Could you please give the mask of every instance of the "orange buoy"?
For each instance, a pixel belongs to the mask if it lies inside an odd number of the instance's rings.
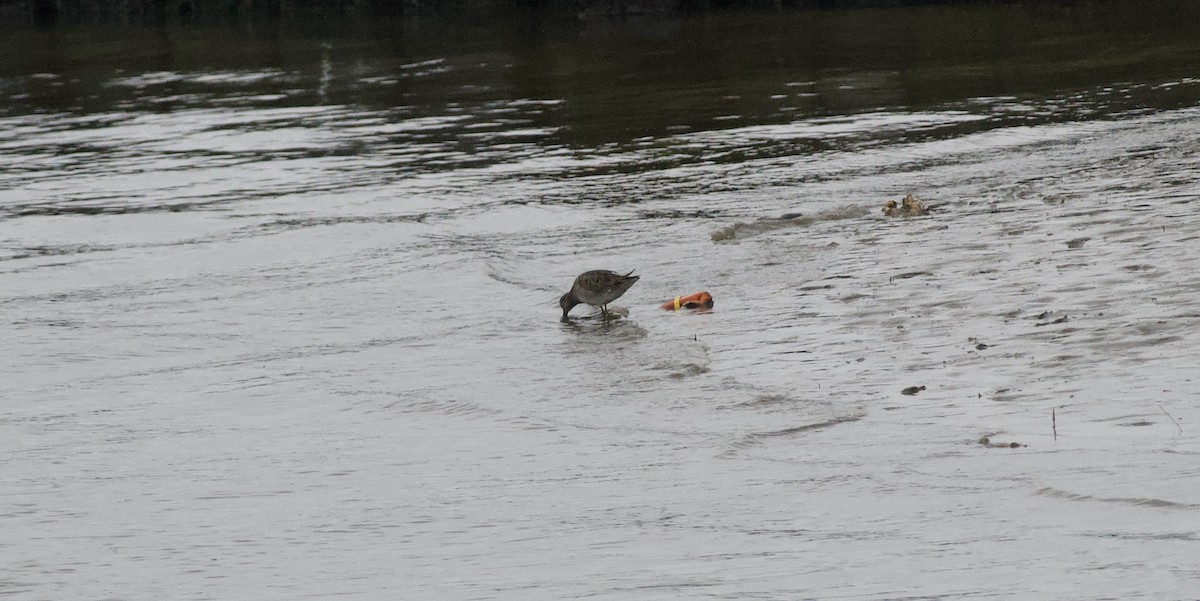
[[[678,296],[671,300],[661,305],[661,309],[666,310],[678,310],[682,308],[694,309],[699,308],[712,308],[714,304],[712,296],[707,292],[699,292],[684,296]]]

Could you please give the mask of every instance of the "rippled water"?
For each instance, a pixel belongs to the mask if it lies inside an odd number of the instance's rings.
[[[24,599],[286,599],[337,596],[372,599],[732,599],[1193,598],[1200,575],[1199,439],[1200,45],[1191,4],[1114,3],[1072,8],[975,7],[716,15],[620,22],[457,24],[426,22],[108,31],[98,28],[8,32],[0,76],[0,596]],[[643,279],[616,304],[623,317],[604,322],[580,307],[562,324],[556,299],[587,268],[636,269]],[[711,313],[660,311],[662,301],[703,289],[717,299]],[[927,217],[885,218],[880,207],[911,192],[934,209]]]

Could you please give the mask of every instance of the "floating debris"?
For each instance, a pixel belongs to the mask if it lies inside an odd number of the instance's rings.
[[[899,203],[893,200],[888,200],[883,207],[883,213],[888,217],[907,217],[928,215],[929,211],[925,204],[911,194],[907,194]]]
[[[970,337],[967,339],[968,343],[974,343],[975,350],[985,350],[993,346],[982,342],[976,337]]]
[[[1035,326],[1041,326],[1059,324],[1067,322],[1070,317],[1065,315],[1052,321],[1036,323]],[[1037,318],[1042,319],[1049,316],[1045,313],[1044,313]]]
[[[989,448],[1019,448],[1027,446],[1023,444],[1015,442],[992,442],[989,436],[984,436],[979,439],[979,444]]]
[[[915,395],[919,392],[924,391],[926,387],[922,385],[920,386],[911,386],[906,388],[901,391],[901,395],[902,394],[910,396]]]
[[[693,309],[711,309],[714,305],[714,301],[711,295],[707,292],[699,292],[684,296],[677,296],[672,300],[667,301],[661,305],[660,309],[677,311],[682,308]]]
[[[888,282],[898,279],[907,279],[920,276],[933,276],[934,274],[929,271],[914,271],[912,272],[907,272],[898,274],[890,277]]]

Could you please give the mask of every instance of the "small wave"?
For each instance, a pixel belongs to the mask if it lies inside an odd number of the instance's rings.
[[[674,366],[674,370],[667,376],[670,378],[680,380],[693,376],[705,374],[710,372],[710,368],[704,365],[693,363],[686,363]]]
[[[1035,495],[1052,497],[1075,501],[1083,501],[1121,504],[1146,507],[1180,509],[1200,509],[1200,504],[1194,503],[1185,503],[1145,497],[1100,497],[1076,493],[1046,487],[1035,491]]]
[[[783,394],[760,394],[748,400],[741,401],[734,404],[729,408],[740,409],[762,409],[766,410],[785,409],[793,407],[796,403],[800,402],[799,399]]]
[[[66,245],[7,245],[0,240],[0,261],[14,260],[41,257],[74,255],[115,250],[118,246],[107,245],[70,244]]]
[[[767,440],[790,437],[809,432],[826,429],[840,424],[858,421],[863,418],[865,414],[855,414],[832,418],[828,420],[775,430],[747,433],[731,444],[735,448],[741,448],[763,444]]]
[[[7,207],[0,207],[0,219],[37,216],[81,216],[102,215],[106,216],[132,214],[164,212],[179,212],[210,209],[230,201],[217,199],[212,201],[190,202],[156,203],[140,205],[121,202],[109,204],[68,204],[62,203],[14,205]]]
[[[881,112],[813,118],[782,124],[753,125],[692,133],[680,136],[682,140],[709,146],[735,140],[741,142],[757,140],[791,140],[804,137],[826,139],[879,134],[885,131],[908,131],[941,127],[949,127],[965,123],[987,120],[986,116],[961,111],[913,112],[911,113]]]
[[[1099,538],[1112,538],[1126,540],[1155,541],[1184,541],[1191,542],[1200,541],[1200,536],[1193,532],[1172,532],[1156,534],[1142,533],[1106,532],[1098,532],[1089,535]]]
[[[402,393],[396,393],[394,399],[380,403],[376,408],[365,411],[369,413],[381,412],[418,413],[429,413],[452,416],[492,416],[502,414],[500,410],[484,406],[468,401],[449,399],[436,399]]]
[[[791,227],[806,227],[816,223],[855,219],[868,215],[871,211],[868,207],[861,205],[850,205],[842,207],[823,211],[811,216],[787,214],[780,217],[764,218],[749,222],[738,222],[721,228],[711,234],[713,242],[722,242],[749,237],[763,233]]]
[[[312,227],[352,224],[389,224],[406,222],[411,223],[420,223],[430,216],[426,212],[417,214],[403,215],[338,216],[301,218],[285,218],[262,223],[254,226],[257,231],[281,232]]]
[[[569,288],[569,284],[560,284],[556,286],[537,282],[532,279],[514,272],[510,266],[497,264],[493,262],[487,263],[486,275],[491,279],[500,283],[531,291],[561,294]]]

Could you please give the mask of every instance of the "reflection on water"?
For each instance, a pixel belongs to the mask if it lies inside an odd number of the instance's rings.
[[[384,117],[469,116],[472,130],[518,132],[523,121],[558,132],[569,143],[599,143],[662,134],[674,127],[706,129],[743,123],[787,123],[808,115],[830,115],[892,106],[918,110],[973,98],[1012,96],[1042,100],[1061,92],[1087,92],[1098,84],[1167,81],[1193,75],[1196,38],[1188,16],[1197,9],[1189,3],[1112,2],[1082,7],[932,7],[875,11],[812,11],[574,24],[518,20],[457,28],[430,22],[302,22],[261,29],[126,28],[118,37],[99,27],[15,32],[7,36],[2,68],[9,114],[40,110],[94,113],[122,108],[163,112],[185,107],[354,105],[384,111]]]
[[[392,589],[414,598],[669,598],[703,595],[728,599],[1042,597],[1066,590],[1081,598],[1185,598],[1194,588],[1194,568],[1180,551],[1198,502],[1195,390],[1200,73],[1195,3],[1097,2],[1068,7],[988,6],[712,14],[606,22],[504,20],[466,25],[427,21],[245,23],[227,27],[67,28],[5,32],[0,41],[0,436],[0,597],[75,598],[377,596]],[[575,275],[591,268],[637,270],[644,278],[612,307],[620,318],[560,321],[559,297]],[[703,289],[717,299],[710,312],[661,311],[663,301]],[[931,207],[930,216],[886,218],[882,205],[911,193]]]
[[[268,29],[125,29],[117,37],[100,28],[13,32],[0,65],[6,184],[3,214],[81,213],[182,210],[324,188],[337,190],[447,171],[478,180],[518,177],[554,180],[640,173],[659,174],[716,163],[734,171],[750,162],[957,136],[989,129],[1119,115],[1131,111],[1189,106],[1194,98],[1198,37],[1165,14],[1192,6],[1146,9],[1135,3],[1107,3],[1097,7],[937,7],[880,11],[815,11],[574,25],[510,23],[455,29],[432,24],[296,24]],[[285,166],[286,180],[237,185],[248,163]],[[607,199],[543,189],[534,195],[548,202],[603,202]],[[687,192],[696,182],[687,175],[658,186]],[[89,178],[81,187],[62,174]]]

